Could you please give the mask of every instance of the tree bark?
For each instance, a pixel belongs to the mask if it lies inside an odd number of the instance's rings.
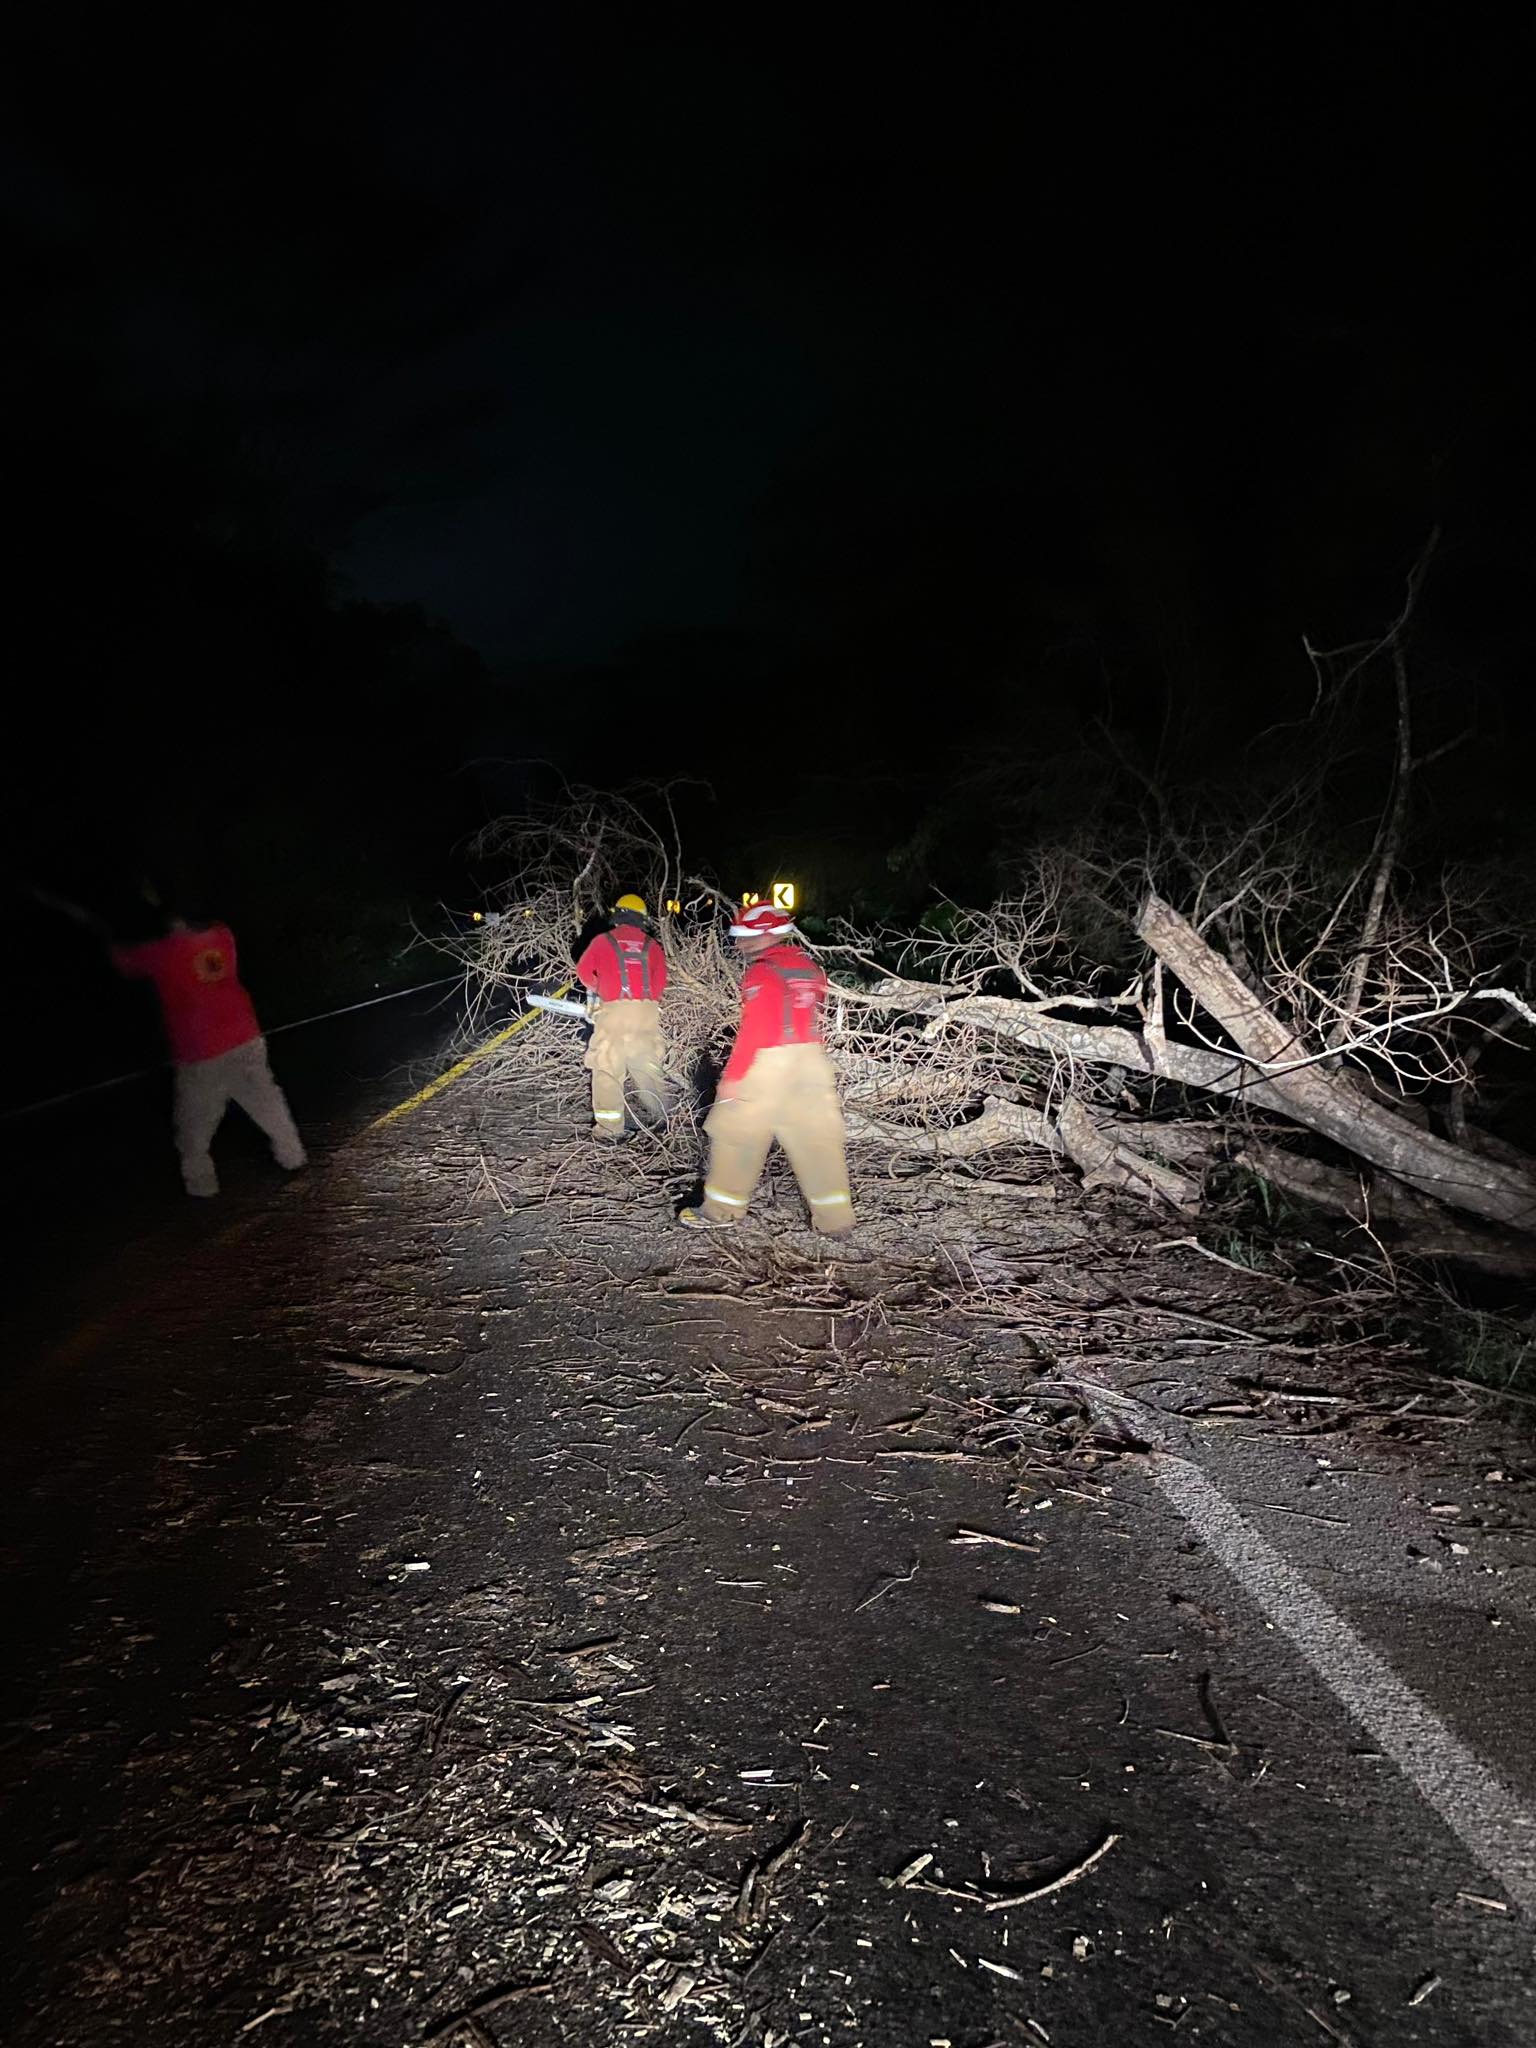
[[[1248,1059],[1264,1069],[1259,1086],[1242,1091],[1348,1149],[1432,1199],[1504,1226],[1525,1230],[1536,1228],[1536,1172],[1483,1158],[1420,1129],[1368,1099],[1320,1065],[1295,1066],[1314,1051],[1260,1003],[1183,917],[1155,895],[1149,895],[1138,922],[1138,933]]]
[[[1062,1105],[1057,1127],[1063,1145],[1083,1173],[1083,1186],[1107,1185],[1156,1198],[1188,1211],[1199,1208],[1200,1182],[1128,1144],[1115,1126],[1098,1124],[1078,1097],[1069,1093]],[[1149,1126],[1149,1135],[1155,1135],[1155,1126]]]
[[[849,1001],[931,1019],[923,1035],[930,1040],[957,1024],[1059,1062],[1109,1067],[1239,1102],[1310,1128],[1433,1201],[1515,1231],[1536,1231],[1536,1163],[1499,1144],[1459,1146],[1421,1128],[1373,1097],[1335,1059],[1298,1067],[1316,1052],[1270,1012],[1182,916],[1156,896],[1150,896],[1137,928],[1158,959],[1189,990],[1238,1050],[1192,1045],[1117,1025],[1079,1022],[1074,1014],[1090,1008],[1089,998],[1040,1002],[985,995],[952,995],[926,984],[893,978],[873,991],[845,991]],[[1019,1130],[1019,1142],[1040,1142]]]
[[[1064,1063],[1120,1067],[1133,1074],[1232,1100],[1306,1126],[1407,1183],[1425,1196],[1508,1228],[1530,1231],[1536,1224],[1536,1169],[1502,1145],[1491,1158],[1474,1146],[1466,1150],[1418,1129],[1345,1084],[1297,1089],[1285,1084],[1301,1077],[1265,1078],[1243,1055],[1166,1040],[1154,1048],[1139,1034],[1122,1026],[1087,1024],[1049,1014],[1043,1007],[1003,997],[971,996],[950,1000],[918,994],[914,988],[886,991],[885,1001],[910,1012],[934,1011],[936,1023],[961,1024]],[[992,1134],[975,1142],[976,1151],[1007,1140]],[[1013,1133],[1017,1142],[1042,1142],[1021,1128]],[[1285,1038],[1289,1059],[1298,1056],[1295,1041]],[[1305,1072],[1326,1083],[1321,1068]],[[1255,1000],[1244,990],[1244,1000],[1252,1011]]]
[[[1469,1265],[1503,1276],[1527,1277],[1536,1272],[1536,1243],[1520,1238],[1505,1239],[1459,1223],[1412,1191],[1384,1179],[1366,1187],[1360,1177],[1273,1145],[1256,1142],[1246,1146],[1238,1161],[1284,1192],[1369,1229],[1389,1224],[1402,1248],[1418,1256]]]
[[[862,1113],[855,1097],[846,1108],[849,1140],[878,1140],[915,1156],[966,1158],[1009,1143],[1030,1145],[1070,1159],[1082,1172],[1084,1186],[1106,1185],[1192,1210],[1199,1206],[1199,1181],[1126,1142],[1123,1124],[1098,1120],[1076,1096],[1068,1094],[1056,1119],[1034,1108],[993,1097],[986,1098],[980,1115],[969,1122],[937,1130],[886,1123]]]
[[[1325,1035],[1330,1046],[1343,1045],[1358,1020],[1367,978],[1380,934],[1391,878],[1399,860],[1406,831],[1412,771],[1411,706],[1405,653],[1400,641],[1392,649],[1397,702],[1397,741],[1391,797],[1378,840],[1378,857],[1357,946],[1346,973],[1340,1013]]]

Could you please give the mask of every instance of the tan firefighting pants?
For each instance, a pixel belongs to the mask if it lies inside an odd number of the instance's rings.
[[[836,1234],[850,1229],[854,1221],[846,1167],[843,1120],[831,1064],[821,1045],[796,1044],[759,1050],[732,1098],[716,1101],[705,1123],[710,1139],[710,1160],[704,1192],[704,1212],[716,1221],[739,1221],[746,1210],[775,1138],[783,1147],[818,1230]]]
[[[265,1040],[259,1037],[216,1057],[175,1067],[173,1126],[184,1183],[189,1194],[208,1197],[218,1193],[218,1180],[209,1148],[230,1101],[238,1104],[269,1139],[278,1164],[291,1171],[306,1165],[306,1154],[285,1097],[270,1068]]]
[[[604,1004],[595,1012],[592,1035],[583,1061],[591,1073],[594,1124],[599,1135],[621,1136],[625,1121],[625,1082],[632,1082],[638,1102],[649,1117],[658,1121],[665,1117],[664,1050],[658,1002],[638,999],[624,999]]]

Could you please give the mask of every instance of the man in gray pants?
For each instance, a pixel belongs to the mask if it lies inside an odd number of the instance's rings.
[[[195,924],[173,916],[164,936],[142,944],[111,947],[113,963],[123,975],[150,980],[156,989],[175,1067],[174,1132],[184,1183],[190,1196],[211,1197],[219,1191],[210,1145],[230,1101],[240,1105],[269,1139],[277,1164],[292,1172],[307,1165],[306,1154],[282,1090],[271,1071],[265,1043],[249,994],[239,979],[234,935],[224,923]]]

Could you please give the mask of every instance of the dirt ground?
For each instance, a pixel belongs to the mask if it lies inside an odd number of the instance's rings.
[[[1354,1325],[1348,1304],[1213,1264],[1157,1214],[1041,1180],[1029,1198],[863,1176],[858,1239],[834,1250],[812,1239],[782,1177],[739,1238],[682,1234],[641,1146],[594,1151],[568,1109],[464,1082],[410,1118],[332,1149],[304,1179],[142,1241],[77,1292],[68,1325],[34,1333],[4,1396],[10,1610],[7,2043],[731,2044],[946,2048],[1101,2042],[1505,2044],[1536,2038],[1528,1904],[1488,1870],[1450,1789],[1434,1805],[1172,1505],[1135,1428],[1107,1429],[1081,1388],[1099,1382],[1184,1433],[1202,1470],[1507,1791],[1511,1827],[1535,1807],[1532,1419],[1446,1385]]]

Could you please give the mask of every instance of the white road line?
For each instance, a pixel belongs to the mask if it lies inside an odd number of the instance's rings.
[[[1148,1463],[1161,1490],[1231,1573],[1474,1856],[1523,1910],[1536,1915],[1536,1819],[1512,1792],[1466,1748],[1425,1704],[1242,1516],[1196,1465],[1178,1455],[1156,1450]]]

